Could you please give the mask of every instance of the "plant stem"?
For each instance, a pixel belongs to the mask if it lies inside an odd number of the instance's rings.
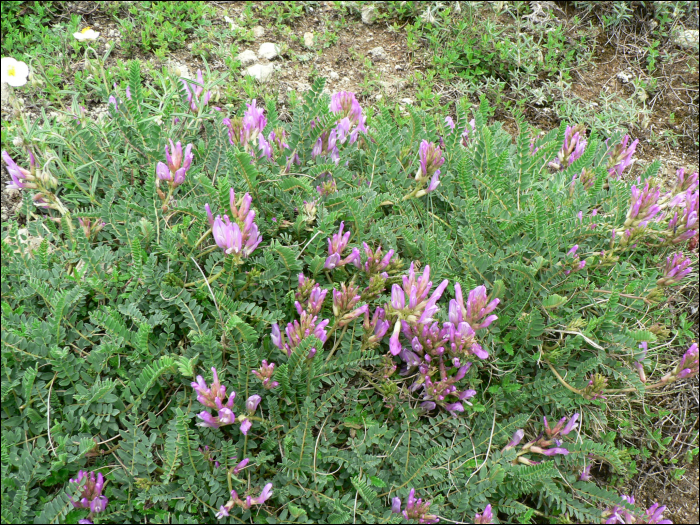
[[[545,361],[555,375],[559,382],[565,387],[571,391],[580,395],[583,395],[581,391],[573,387],[566,382],[551,364],[547,361]]]
[[[619,294],[621,298],[622,297],[623,297],[640,300],[644,301],[645,303],[649,305],[653,304],[651,301],[643,297],[633,295],[629,294]],[[592,290],[593,292],[611,294],[613,293],[613,291],[594,289],[596,290]]]
[[[206,281],[208,285],[209,284],[210,284],[216,280],[224,271],[223,267],[218,273],[214,275],[207,279],[203,279],[189,283],[186,283],[184,286],[185,288],[190,287],[197,286],[195,285],[203,283]]]
[[[347,330],[348,326],[346,325],[343,329],[340,335],[328,356],[327,355],[326,362],[328,362],[338,347],[343,338]],[[337,323],[333,326],[332,330],[335,330]]]

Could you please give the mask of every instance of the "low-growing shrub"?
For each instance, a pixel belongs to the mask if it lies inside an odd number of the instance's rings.
[[[698,175],[681,172],[674,186],[661,191],[654,179],[660,163],[652,163],[632,186],[620,179],[631,164],[636,142],[565,126],[536,138],[522,121],[515,144],[499,123],[487,124],[485,102],[473,116],[437,117],[414,110],[402,121],[381,110],[370,119],[351,92],[325,96],[320,79],[297,106],[291,122],[281,122],[272,102],[260,107],[254,100],[236,115],[214,105],[210,90],[225,80],[200,75],[195,82],[156,77],[157,89],[144,86],[134,63],[127,89],[110,96],[108,118],[94,122],[80,110],[26,130],[3,156],[15,186],[24,189],[22,209],[2,233],[2,513],[4,522],[211,522],[215,517],[233,522],[436,522],[557,521],[625,523],[632,519],[659,524],[664,507],[640,508],[590,473],[593,465],[624,475],[630,456],[600,435],[611,417],[607,407],[697,373],[697,344],[679,360],[655,343],[664,337],[663,315],[653,306],[693,268],[682,247],[697,233]]]

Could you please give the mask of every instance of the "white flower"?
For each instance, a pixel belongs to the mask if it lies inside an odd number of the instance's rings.
[[[17,87],[21,86],[27,83],[27,79],[29,72],[27,64],[21,61],[18,61],[10,57],[4,57],[0,59],[1,77],[0,82],[9,84],[10,86]]]
[[[73,33],[73,35],[77,40],[82,41],[94,41],[99,37],[100,33],[95,31],[89,27],[85,27],[84,29],[79,32]]]

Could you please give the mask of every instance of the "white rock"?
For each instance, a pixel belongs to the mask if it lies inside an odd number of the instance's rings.
[[[631,75],[630,75],[626,72],[619,72],[616,76],[619,81],[624,84],[625,84],[629,83],[631,79]]]
[[[692,50],[698,51],[699,43],[699,30],[695,29],[677,32],[674,36],[674,42],[681,47]]]
[[[395,70],[399,71],[403,70],[403,67],[399,65],[396,65],[395,68]]]
[[[362,21],[363,24],[370,25],[374,23],[377,15],[375,6],[368,5],[363,7],[361,11]]]
[[[374,58],[378,60],[384,60],[388,57],[383,47],[379,46],[370,50],[368,53],[370,55]]]
[[[307,32],[303,34],[304,45],[309,48],[313,47],[314,43],[314,34],[311,32]]]
[[[340,78],[339,74],[335,71],[331,70],[329,74],[330,81],[331,80],[337,80]]]
[[[183,64],[179,63],[175,61],[169,61],[168,67],[172,73],[180,77],[188,79],[192,79],[193,78],[187,66]]]
[[[265,82],[271,78],[274,71],[274,66],[271,64],[256,64],[244,70],[242,73],[243,76],[248,75],[253,77],[260,82]]]
[[[234,20],[227,16],[224,16],[224,18],[225,22],[229,24],[232,31],[238,29],[239,26],[236,24]]]
[[[259,26],[254,27],[253,30],[253,34],[256,39],[259,38],[260,38],[264,35],[265,31],[263,27],[258,25]]]
[[[280,49],[278,45],[270,42],[266,42],[261,45],[258,52],[258,57],[263,58],[270,60],[276,58],[279,54]]]
[[[400,100],[400,102],[401,104],[412,105],[413,103],[412,99],[408,98],[404,98]]]
[[[6,83],[2,83],[0,87],[0,100],[3,104],[9,100],[10,92],[9,85]]]
[[[236,60],[240,61],[242,66],[246,67],[256,62],[257,61],[257,57],[254,51],[250,50],[245,50],[236,56]]]

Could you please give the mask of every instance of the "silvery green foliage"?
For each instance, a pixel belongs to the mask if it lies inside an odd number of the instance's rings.
[[[623,476],[625,449],[586,437],[589,418],[605,425],[604,403],[582,395],[592,373],[606,376],[610,387],[626,388],[643,397],[645,388],[629,358],[641,341],[655,341],[655,334],[639,328],[633,307],[654,288],[660,274],[652,264],[640,273],[636,267],[646,253],[630,247],[609,257],[610,232],[624,223],[630,196],[628,184],[607,177],[606,147],[593,130],[583,155],[554,174],[547,166],[562,146],[566,125],[537,141],[534,155],[524,123],[514,145],[499,123],[487,125],[487,106],[472,115],[458,114],[454,133],[435,117],[411,109],[410,118],[396,121],[386,110],[367,120],[368,132],[338,147],[338,163],[321,155],[312,158],[313,147],[335,122],[319,80],[296,109],[291,122],[280,122],[273,104],[267,104],[265,132],[286,137],[288,148],[258,150],[230,145],[223,113],[206,106],[192,113],[179,83],[165,79],[166,92],[147,90],[132,66],[128,97],[116,97],[110,119],[100,124],[84,118],[69,119],[56,134],[49,126],[35,130],[35,156],[49,163],[67,213],[37,211],[28,192],[20,215],[37,246],[22,242],[15,221],[2,233],[2,513],[4,522],[75,522],[89,511],[71,506],[71,479],[81,470],[104,473],[107,508],[93,519],[103,522],[211,522],[230,500],[226,521],[345,523],[351,521],[397,523],[402,517],[392,512],[392,500],[415,490],[439,517],[467,523],[488,507],[502,521],[528,521],[536,514],[553,519],[566,514],[576,522],[599,522],[602,509],[622,505],[619,495],[579,476],[594,458]],[[477,392],[461,413],[421,409],[410,379],[393,372],[399,362],[389,352],[388,334],[380,343],[363,335],[361,315],[336,328],[330,298],[316,292],[310,305],[331,322],[326,341],[309,335],[286,354],[270,342],[271,327],[296,320],[300,271],[328,290],[353,283],[372,312],[390,302],[390,284],[400,283],[411,261],[431,267],[433,283],[450,280],[436,318],[443,323],[454,282],[468,290],[483,284],[500,302],[497,321],[478,335],[490,358],[475,362],[460,384]],[[263,243],[246,259],[226,256],[210,236],[206,202],[216,215],[228,213],[231,187],[239,195],[250,194]],[[199,374],[210,384],[214,366],[223,385],[237,393],[231,411],[253,423],[245,436],[238,426],[196,427],[199,404],[191,384]],[[360,264],[324,269],[328,242],[342,220],[351,233],[348,247],[396,250],[385,279],[369,281]],[[568,454],[528,456],[508,444],[519,429],[532,442],[542,433],[541,414],[557,419],[579,412],[582,426],[563,441]],[[170,139],[194,146],[186,177],[168,201],[156,184],[156,168]],[[414,190],[421,140],[444,143],[439,187],[426,196],[401,200]],[[586,168],[596,183],[570,191],[571,178]],[[271,482],[273,495],[259,505],[256,499]],[[550,367],[566,373],[567,389],[556,378]],[[656,162],[642,176],[647,180],[659,170]],[[83,227],[89,220],[105,226],[94,230]],[[242,503],[232,503],[232,489]]]

